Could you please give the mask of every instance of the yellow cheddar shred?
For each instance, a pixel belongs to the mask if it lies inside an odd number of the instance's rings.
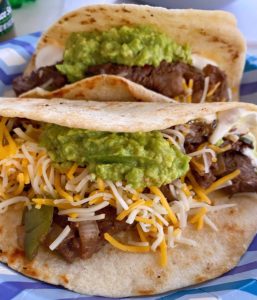
[[[15,154],[17,151],[17,147],[15,142],[12,138],[8,130],[5,125],[7,121],[7,118],[2,118],[0,124],[0,159],[4,159],[9,156]]]
[[[36,208],[41,208],[41,205],[44,205],[58,207],[60,209],[67,209],[74,208],[73,206],[67,203],[63,203],[55,204],[53,199],[39,198],[33,198],[32,201],[33,202],[36,204]]]
[[[171,221],[174,225],[178,225],[178,221],[177,218],[171,208],[167,201],[167,200],[163,194],[158,187],[154,186],[152,186],[151,188],[150,186],[150,191],[154,194],[160,197],[160,200],[165,209],[167,210],[168,214],[169,217]]]
[[[78,167],[78,164],[74,163],[68,171],[67,174],[67,178],[71,180],[72,179],[74,178],[74,174],[76,171]]]
[[[173,235],[175,237],[176,237],[181,233],[181,229],[179,228],[178,228],[174,230]]]
[[[207,211],[208,210],[204,207],[203,207],[199,209],[198,213],[193,216],[190,220],[190,223],[193,224],[197,223],[197,230],[198,230],[202,229],[203,225],[203,218]]]
[[[94,199],[93,199],[88,202],[90,204],[88,205],[98,204],[102,203],[104,201],[103,198],[104,197],[98,197]]]
[[[219,179],[212,184],[211,185],[208,189],[205,190],[205,193],[208,194],[212,192],[218,188],[220,186],[226,183],[227,181],[232,180],[240,174],[240,170],[235,170],[235,171]]]
[[[190,191],[187,185],[184,183],[183,185],[183,189],[182,187],[183,191],[187,197],[190,197],[191,195]]]
[[[59,195],[70,201],[73,201],[73,197],[68,193],[63,190],[60,183],[60,174],[57,173],[55,176],[54,183],[55,188]]]
[[[30,179],[27,166],[28,166],[29,161],[25,158],[23,158],[21,162],[22,168],[23,174],[24,172],[24,180],[25,184],[29,184],[30,183]]]
[[[138,222],[136,226],[138,233],[138,234],[142,242],[148,242],[148,240],[145,233],[144,232],[141,227],[139,223]]]
[[[24,174],[23,173],[19,173],[17,176],[17,180],[19,184],[18,187],[13,193],[14,196],[20,195],[23,191],[25,182],[24,178]]]
[[[42,165],[39,165],[37,171],[36,175],[40,177],[42,176]]]
[[[120,221],[124,219],[129,213],[137,207],[144,204],[145,202],[145,201],[141,199],[142,200],[139,200],[131,204],[127,210],[123,210],[117,217],[116,219]]]
[[[74,201],[78,201],[82,199],[81,195],[80,194],[76,194],[73,198],[74,198]]]
[[[227,151],[231,149],[231,145],[230,144],[224,147],[219,147],[215,145],[211,144],[208,146],[208,147],[215,151],[217,153],[222,153]]]
[[[199,200],[208,203],[206,204],[211,204],[211,200],[209,199],[205,193],[205,192],[198,184],[190,171],[189,173],[188,171],[187,176],[189,180],[190,180],[191,184],[192,185],[195,192],[199,198]]]
[[[204,142],[206,143],[202,143],[199,147],[198,145],[197,151],[200,150],[204,149],[205,147],[209,145],[209,143],[208,142]]]
[[[217,82],[219,83],[216,83],[214,87],[209,91],[206,97],[207,97],[207,98],[212,96],[216,91],[220,85],[221,83],[222,82]]]
[[[146,224],[150,224],[154,225],[155,224],[154,220],[145,218],[138,216],[134,219],[138,222],[141,222]]]
[[[116,201],[113,199],[109,199],[109,204],[115,208],[118,207],[116,205]]]
[[[199,163],[196,158],[197,157],[193,157],[190,162],[199,172],[204,172],[205,169],[203,164]]]
[[[167,243],[166,245],[165,237],[164,237],[160,245],[160,264],[163,268],[164,267],[167,265]]]
[[[149,246],[135,246],[123,244],[118,241],[109,234],[107,233],[105,233],[104,236],[105,240],[107,240],[111,245],[120,250],[127,252],[142,253],[151,251]]]
[[[151,200],[146,200],[144,204],[145,206],[152,207],[153,205],[153,201]]]
[[[97,178],[97,184],[99,191],[104,192],[105,188],[105,183],[104,182],[101,178]]]

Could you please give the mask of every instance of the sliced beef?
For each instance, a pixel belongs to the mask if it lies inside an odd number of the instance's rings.
[[[219,87],[218,87],[208,101],[212,102],[216,102],[218,98],[219,100],[217,101],[224,101],[229,98],[228,97],[228,90],[227,79],[226,74],[217,67],[209,64],[203,70],[203,71],[205,77],[209,77],[209,90],[210,92],[214,88],[217,83],[219,83]]]
[[[202,175],[199,175],[199,173],[194,171],[193,170],[193,174],[197,182],[201,187],[205,189],[209,187],[212,183],[216,181],[217,178],[213,173],[211,169],[210,170],[209,172]]]
[[[213,164],[208,173],[200,175],[199,173],[194,170],[193,173],[198,183],[202,188],[206,189],[214,182],[218,179],[223,177],[231,173],[236,170],[240,170],[240,175],[232,180],[232,185],[224,189],[232,195],[236,193],[245,192],[257,192],[257,174],[249,158],[241,153],[233,150],[231,150],[219,155],[218,158],[219,164],[215,163]]]
[[[109,232],[107,233],[114,234],[123,231],[129,230],[132,227],[124,221],[120,221],[116,220],[117,215],[116,213],[116,209],[110,206],[108,206],[98,212],[100,213],[104,213],[105,215],[105,219],[101,220],[100,220],[97,222],[100,233],[100,236],[103,238],[104,233]]]
[[[234,150],[242,153],[243,151],[243,149],[248,148],[253,149],[254,147],[252,141],[247,140],[247,139],[242,138],[240,139],[236,142],[231,144],[231,149],[233,149]]]
[[[76,258],[81,257],[81,243],[79,238],[75,229],[72,229],[68,236],[64,239],[62,243],[57,247],[55,251],[63,257],[67,262],[72,263]]]
[[[200,122],[194,122],[190,124],[188,124],[189,128],[189,132],[185,137],[185,147],[186,153],[188,153],[196,151],[199,146],[203,143],[208,141],[209,136],[211,135],[214,130],[216,126],[216,122],[208,123],[210,124],[205,123],[198,121]]]
[[[246,156],[238,152],[234,151],[227,151],[229,152],[225,152],[223,156],[226,168],[226,172],[224,172],[223,176],[224,176],[238,169],[240,170],[240,175],[236,177],[236,178],[232,180],[232,185],[226,188],[226,190],[232,194],[242,192],[257,192],[257,174],[253,167],[251,163],[251,160]]]
[[[185,95],[185,91],[183,87],[183,80],[185,79],[187,84],[191,78],[194,82],[192,100],[196,103],[200,102],[203,93],[205,77],[209,76],[210,79],[209,84],[209,91],[219,82],[221,83],[211,98],[211,101],[221,101],[227,98],[227,81],[225,73],[223,72],[217,67],[208,64],[203,70],[201,70],[191,65],[182,62],[170,63],[163,61],[158,67],[147,65],[141,67],[137,66],[130,66],[114,64],[110,63],[89,67],[86,72],[86,76],[90,76],[102,74],[109,74],[121,76],[159,93],[172,98]]]
[[[180,62],[170,63],[162,61],[158,67],[148,65],[142,66],[129,66],[110,63],[99,65],[89,67],[85,72],[85,77],[88,77],[101,74],[109,74],[121,76],[139,84],[147,88],[169,97],[173,98],[186,95],[183,85],[184,80],[188,83],[190,79],[193,79],[193,87],[192,102],[200,102],[204,88],[204,80],[207,75],[210,79],[209,84],[209,91],[220,81],[219,87],[208,101],[224,101],[227,97],[227,79],[225,73],[221,71],[218,67],[208,65],[202,70],[188,64]],[[47,66],[35,71],[29,76],[18,76],[13,82],[13,87],[17,96],[32,89],[40,86],[49,91],[57,89],[68,83],[66,76],[60,73],[55,66]]]
[[[17,96],[18,96],[36,87],[41,87],[46,90],[52,91],[57,89],[63,86],[67,83],[68,83],[66,76],[62,74],[57,70],[55,66],[48,66],[40,68],[36,71],[33,71],[30,76],[23,76],[21,75],[14,79],[13,84],[13,88]]]
[[[48,247],[57,237],[61,232],[66,225],[70,226],[71,230],[69,234],[59,246],[54,250],[59,254],[68,262],[73,262],[76,258],[80,257],[84,259],[90,258],[92,255],[100,250],[106,242],[104,238],[104,233],[109,232],[107,233],[114,234],[123,231],[127,230],[132,226],[123,221],[116,221],[116,209],[109,206],[99,211],[99,214],[105,213],[105,219],[97,221],[89,221],[74,223],[68,221],[67,216],[59,216],[56,208],[54,215],[52,229],[48,235],[43,243]]]
[[[169,202],[173,200],[174,200],[172,196],[171,192],[169,188],[169,184],[165,185],[164,185],[160,187],[160,189],[163,194],[168,200]]]
[[[257,192],[257,174],[249,158],[242,154],[246,147],[252,149],[253,145],[251,141],[243,137],[241,137],[238,141],[233,143],[229,140],[225,140],[221,147],[231,145],[231,150],[222,153],[217,156],[217,162],[212,162],[208,156],[210,164],[210,169],[208,173],[201,172],[191,163],[190,163],[193,174],[200,186],[205,189],[218,179],[238,169],[241,171],[240,175],[235,178],[232,182],[233,184],[225,189],[231,194],[242,192]],[[194,152],[202,143],[207,142],[209,137],[215,128],[216,122],[208,124],[199,121],[188,124],[189,133],[185,137],[185,145],[186,153]]]

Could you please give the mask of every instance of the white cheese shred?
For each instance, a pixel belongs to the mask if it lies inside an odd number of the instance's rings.
[[[116,199],[122,207],[124,210],[128,210],[129,207],[128,206],[124,199],[122,198],[114,184],[110,181],[106,181],[106,182],[111,189]]]
[[[92,216],[88,216],[77,218],[68,218],[68,221],[73,222],[80,222],[92,220],[101,220],[105,218],[105,214],[99,214],[101,215]]]
[[[205,77],[204,84],[204,88],[203,93],[201,98],[200,103],[204,103],[205,102],[209,87],[209,77]]]
[[[109,205],[109,202],[105,201],[97,205],[92,206],[88,208],[73,208],[59,211],[58,215],[63,215],[75,213],[82,214],[86,214],[100,210]]]
[[[25,202],[28,204],[29,202],[29,198],[24,196],[20,196],[16,197],[6,200],[2,202],[0,202],[0,213],[4,212],[6,208],[7,208],[11,205],[18,203]]]
[[[69,234],[71,230],[70,226],[68,224],[61,233],[56,239],[49,247],[50,250],[53,251],[58,247]]]

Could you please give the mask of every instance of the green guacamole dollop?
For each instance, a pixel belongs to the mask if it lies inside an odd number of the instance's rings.
[[[140,188],[152,186],[160,186],[168,183],[182,176],[188,171],[190,158],[179,151],[164,138],[160,132],[156,131],[151,132],[123,133],[117,133],[72,129],[56,125],[48,124],[44,129],[40,139],[40,144],[46,148],[52,160],[56,163],[63,164],[76,162],[79,165],[88,167],[89,172],[104,180],[119,181],[124,181],[136,188]]]
[[[178,61],[191,62],[191,53],[188,46],[182,46],[171,40],[166,34],[159,32],[148,26],[123,26],[112,28],[106,31],[76,32],[71,34],[67,41],[64,53],[64,60],[62,64],[57,65],[57,69],[68,77],[69,82],[74,82],[85,77],[86,67],[106,63],[113,63],[131,66],[143,66],[147,64],[157,67],[163,59],[169,62]]]

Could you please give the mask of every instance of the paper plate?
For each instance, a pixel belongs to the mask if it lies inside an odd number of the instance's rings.
[[[231,271],[216,279],[203,284],[150,297],[138,297],[134,299],[148,299],[171,300],[177,299],[198,300],[229,300],[233,299],[246,300],[257,300],[257,235],[251,245],[237,266]],[[112,298],[95,297],[82,295],[68,291],[63,288],[44,283],[28,278],[13,271],[5,265],[0,263],[0,300],[71,300],[75,299],[80,300],[85,299],[89,300],[98,299],[106,300]],[[0,44],[0,96],[7,96],[12,94],[11,85],[13,79],[23,71],[35,48],[40,33],[33,34],[17,38]],[[243,80],[241,87],[241,100],[247,102],[252,102],[257,104],[257,57],[248,56],[246,62]]]

